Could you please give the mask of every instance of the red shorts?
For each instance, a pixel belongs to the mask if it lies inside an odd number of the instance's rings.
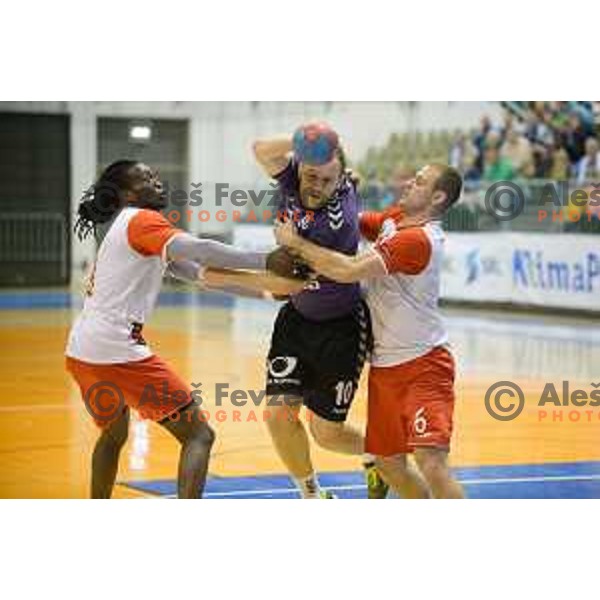
[[[368,412],[366,442],[366,451],[377,456],[390,456],[412,452],[415,447],[434,447],[449,448],[453,422],[455,365],[452,355],[446,348],[437,347],[425,355],[399,365],[388,367],[371,367],[369,375],[368,394]]]
[[[142,418],[160,421],[181,410],[194,400],[188,385],[160,358],[155,355],[142,360],[127,363],[109,364],[94,364],[81,361],[70,357],[66,357],[66,367],[79,386],[86,408],[98,426],[104,428],[121,415],[126,406],[137,410]]]

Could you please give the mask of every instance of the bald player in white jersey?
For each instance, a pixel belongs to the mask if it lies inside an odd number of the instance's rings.
[[[66,366],[80,388],[86,407],[101,431],[93,452],[91,495],[94,499],[111,497],[117,471],[120,452],[127,438],[130,408],[136,409],[142,417],[158,422],[181,443],[178,477],[178,497],[193,498],[202,496],[214,434],[202,417],[192,391],[162,359],[152,352],[143,337],[142,330],[156,303],[164,273],[168,269],[179,278],[204,283],[209,287],[264,290],[279,294],[297,292],[301,283],[264,273],[266,254],[239,250],[212,240],[198,239],[173,226],[158,211],[166,206],[166,196],[158,176],[146,165],[132,161],[118,161],[107,168],[80,204],[76,229],[82,237],[95,230],[100,223],[111,224],[100,246],[87,286],[84,307],[72,326],[66,351]],[[226,268],[246,270],[240,273]]]
[[[277,241],[297,252],[316,271],[338,282],[367,281],[366,295],[373,323],[374,346],[370,368],[366,450],[376,456],[376,464],[385,479],[404,498],[463,498],[462,488],[453,478],[447,463],[453,421],[455,369],[446,331],[438,307],[441,268],[445,235],[440,222],[445,212],[459,199],[463,180],[456,170],[444,165],[428,165],[419,171],[399,204],[382,213],[361,213],[361,233],[375,245],[360,254],[349,256],[316,246],[299,236],[291,222],[276,228]],[[408,453],[413,454],[420,473],[410,468],[406,458]]]

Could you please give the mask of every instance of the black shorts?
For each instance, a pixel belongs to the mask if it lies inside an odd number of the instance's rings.
[[[274,327],[267,363],[267,380],[266,391],[269,396],[282,395],[301,397],[305,406],[320,417],[329,421],[345,421],[356,391],[364,363],[372,345],[371,323],[367,304],[361,301],[354,311],[347,316],[320,322],[308,320],[289,303],[285,304],[279,312]]]

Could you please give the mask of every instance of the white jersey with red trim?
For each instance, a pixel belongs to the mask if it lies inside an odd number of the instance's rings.
[[[367,285],[367,299],[373,323],[374,347],[371,362],[376,367],[394,366],[427,354],[432,348],[448,343],[447,332],[438,307],[443,250],[445,235],[439,223],[431,222],[421,227],[402,229],[398,221],[390,218],[385,220],[374,248],[383,259],[388,275],[370,280]]]
[[[100,364],[119,363],[142,360],[153,354],[141,336],[141,326],[148,320],[157,300],[166,266],[162,255],[166,243],[180,231],[172,226],[160,213],[151,210],[128,207],[119,213],[102,242],[88,283],[83,310],[72,326],[65,355],[87,362]]]

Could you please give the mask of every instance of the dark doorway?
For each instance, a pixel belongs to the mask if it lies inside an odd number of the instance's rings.
[[[58,285],[69,283],[70,245],[70,200],[69,115],[59,115],[10,113],[0,113],[0,286]]]

